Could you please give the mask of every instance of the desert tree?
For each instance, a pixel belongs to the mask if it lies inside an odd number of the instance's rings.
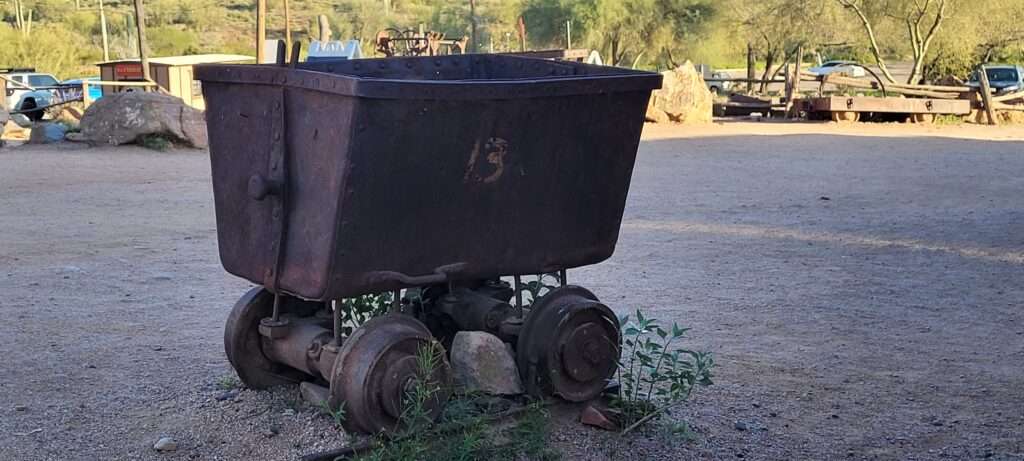
[[[868,40],[869,47],[878,67],[888,81],[896,82],[885,61],[877,31],[879,21],[894,21],[906,34],[902,38],[911,50],[913,60],[910,74],[907,83],[918,83],[922,77],[922,71],[932,44],[945,21],[951,16],[954,0],[835,0],[842,6],[856,15]]]

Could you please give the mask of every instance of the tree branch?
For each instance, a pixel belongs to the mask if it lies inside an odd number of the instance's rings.
[[[872,53],[879,68],[887,80],[891,83],[895,83],[895,79],[886,66],[879,47],[872,24],[860,6],[855,3],[854,0],[837,0],[840,5],[855,12],[860,20],[868,37]]]

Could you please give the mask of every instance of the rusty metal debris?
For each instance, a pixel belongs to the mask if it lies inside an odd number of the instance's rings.
[[[465,36],[459,39],[447,39],[444,33],[429,31],[416,31],[411,29],[401,30],[393,28],[389,28],[378,32],[375,42],[375,48],[377,52],[387,57],[402,56],[433,56],[465,53],[469,38]]]
[[[225,352],[242,380],[253,389],[311,380],[330,389],[329,405],[346,410],[346,428],[371,433],[396,429],[414,383],[429,382],[439,390],[425,405],[436,416],[448,398],[450,374],[443,354],[428,371],[416,366],[418,354],[462,330],[487,330],[516,346],[518,368],[531,394],[583,401],[598,395],[617,366],[620,336],[616,316],[588,290],[565,284],[565,270],[608,259],[615,247],[649,94],[660,85],[661,75],[631,70],[504,55],[452,55],[442,56],[298,63],[294,55],[290,65],[208,65],[196,67],[206,100],[220,259],[227,271],[260,285],[238,300],[225,326]],[[384,291],[397,294],[389,315],[375,318],[345,336],[336,300]],[[563,285],[525,306],[519,275],[557,272]],[[499,279],[513,275],[515,286]]]

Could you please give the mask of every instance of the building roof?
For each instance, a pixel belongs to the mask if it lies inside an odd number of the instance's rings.
[[[197,55],[159,57],[149,58],[150,64],[156,64],[174,66],[182,66],[213,63],[232,63],[252,61],[256,59],[250,56],[229,54],[201,54]],[[129,59],[115,60],[97,63],[97,65],[105,65],[123,63],[137,63],[141,61],[137,59]]]

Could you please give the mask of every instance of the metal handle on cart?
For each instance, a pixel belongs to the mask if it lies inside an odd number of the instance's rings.
[[[248,194],[253,200],[261,201],[269,195],[279,195],[283,188],[281,182],[268,179],[259,173],[255,173],[250,178],[248,182]]]
[[[444,282],[448,280],[451,274],[463,271],[468,264],[464,262],[460,262],[437,267],[432,274],[417,276],[412,276],[401,272],[391,271],[378,271],[370,273],[367,278],[382,282],[393,281],[406,285],[415,286],[432,284]]]

